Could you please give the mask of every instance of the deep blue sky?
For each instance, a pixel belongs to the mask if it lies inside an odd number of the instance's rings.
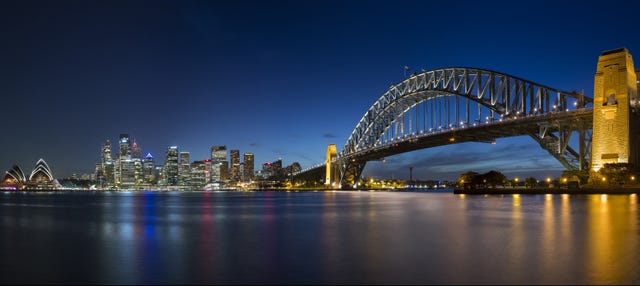
[[[8,169],[17,162],[29,173],[38,158],[45,158],[57,177],[92,171],[99,158],[101,145],[107,138],[115,142],[120,133],[129,133],[146,152],[151,152],[163,163],[166,146],[178,145],[180,150],[190,151],[192,160],[208,158],[211,145],[225,145],[230,149],[255,153],[256,165],[282,157],[285,166],[297,160],[304,167],[323,161],[327,145],[334,142],[340,149],[361,116],[389,86],[402,80],[405,64],[415,71],[456,66],[468,66],[496,70],[564,90],[583,90],[591,96],[597,57],[602,51],[623,46],[640,55],[637,18],[640,1],[606,1],[606,5],[583,1],[266,1],[107,1],[0,1],[0,88],[3,128],[0,146],[0,168]],[[418,151],[388,158],[385,163],[369,163],[363,176],[408,178],[408,165],[414,166],[414,179],[451,179],[468,170],[483,172],[493,169],[504,171],[509,177],[529,174],[539,177],[558,176],[563,167],[528,137],[500,139],[497,144],[467,143]]]

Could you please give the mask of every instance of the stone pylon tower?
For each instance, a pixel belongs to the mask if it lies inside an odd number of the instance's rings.
[[[613,50],[606,51],[601,54],[598,60],[594,83],[593,127],[591,157],[591,171],[597,171],[608,163],[628,163],[637,167],[639,162],[638,155],[638,122],[639,118],[636,112],[638,105],[638,91],[637,78],[631,54],[625,47]]]
[[[335,144],[330,144],[327,149],[326,158],[326,166],[325,185],[333,185],[331,184],[335,182],[337,176],[336,175],[337,166],[335,166],[335,163],[337,155],[337,149]]]

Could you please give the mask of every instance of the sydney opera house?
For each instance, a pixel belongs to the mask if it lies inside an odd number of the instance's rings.
[[[10,170],[6,172],[0,185],[0,189],[20,190],[23,189],[57,189],[61,187],[60,183],[54,178],[51,170],[47,163],[43,159],[39,159],[28,178],[27,177],[20,166],[16,164]]]

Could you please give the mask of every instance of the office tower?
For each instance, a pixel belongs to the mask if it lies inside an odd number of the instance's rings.
[[[189,180],[191,176],[190,165],[190,153],[186,151],[182,151],[183,152],[180,152],[179,179],[179,185],[183,185],[184,186],[189,185]]]
[[[121,160],[121,178],[120,185],[124,187],[131,187],[136,184],[135,175],[135,162],[134,160],[130,158],[126,158],[126,159]]]
[[[254,172],[254,154],[252,153],[244,153],[243,163],[244,167],[243,174],[243,181],[248,182],[252,181],[253,180]]]
[[[279,159],[271,163],[272,171],[272,175],[279,179],[281,179],[282,178],[284,174],[282,164],[282,160],[280,157]]]
[[[166,153],[166,159],[163,172],[165,181],[167,185],[172,186],[176,186],[178,183],[179,166],[178,159],[179,154],[177,146],[172,146],[167,148]]]
[[[239,181],[240,177],[240,169],[239,171],[240,165],[240,155],[239,150],[233,149],[235,150],[230,150],[230,181],[235,182]]]
[[[143,159],[139,158],[133,158],[134,170],[134,177],[135,185],[139,185],[144,183],[145,182],[144,178]],[[135,146],[135,141],[134,144]]]
[[[264,179],[268,179],[273,176],[273,172],[272,163],[270,162],[266,162],[262,164],[261,178]]]
[[[111,144],[109,140],[107,139],[105,143],[102,147],[102,151],[101,162],[103,166],[108,162],[112,162],[111,148]]]
[[[142,150],[137,143],[135,139],[134,139],[132,147],[132,157],[135,158],[142,159]]]
[[[119,143],[119,158],[124,159],[130,159],[131,157],[131,147],[129,138],[128,134],[120,134]]]
[[[229,175],[228,169],[227,152],[226,146],[212,146],[211,149],[211,180],[221,182],[219,181],[224,181],[228,180]]]
[[[102,147],[101,167],[104,179],[105,186],[111,186],[115,185],[114,171],[114,167],[112,158],[111,145],[110,141],[107,139],[105,143]]]
[[[107,184],[105,182],[104,174],[102,166],[102,163],[96,163],[95,166],[95,179],[97,183],[97,186],[102,187],[103,187]]]
[[[194,161],[190,166],[190,186],[198,188],[205,186],[208,182],[209,172],[207,169],[209,164],[210,164],[210,160],[204,160],[200,161]]]
[[[128,167],[123,164],[125,160],[131,159],[131,148],[128,134],[120,134],[119,141],[119,150],[118,159],[116,163],[114,176],[115,184],[120,185],[124,180],[128,180],[130,178],[123,178],[124,167]]]
[[[149,152],[144,158],[142,161],[143,169],[143,179],[145,183],[153,183],[156,181],[157,175],[156,168],[153,156]]]

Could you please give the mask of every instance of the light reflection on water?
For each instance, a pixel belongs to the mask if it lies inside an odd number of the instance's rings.
[[[344,192],[197,192],[178,193],[133,192],[129,193],[53,193],[41,195],[14,193],[0,197],[0,283],[99,283],[116,284],[187,283],[210,284],[357,284],[380,283],[405,284],[640,284],[640,233],[638,229],[638,199],[636,195],[506,195],[486,196],[454,195],[450,193]]]

